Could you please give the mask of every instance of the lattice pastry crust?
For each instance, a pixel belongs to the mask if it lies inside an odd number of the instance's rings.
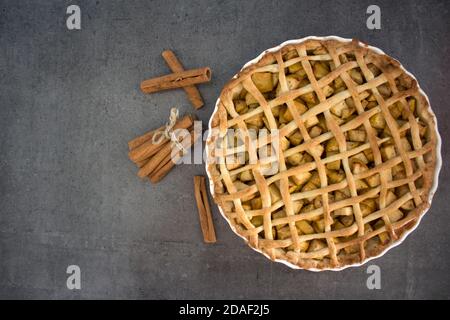
[[[214,188],[213,197],[234,230],[248,241],[249,245],[272,259],[305,269],[336,269],[365,261],[397,243],[404,233],[414,227],[430,204],[430,193],[436,166],[436,152],[437,136],[435,118],[425,96],[421,93],[415,79],[403,70],[399,62],[388,56],[377,52],[355,40],[350,42],[308,39],[299,43],[286,45],[274,52],[266,52],[259,61],[246,67],[224,87],[211,121],[211,128],[217,130],[207,140],[208,160],[207,171]],[[278,133],[279,151],[271,163],[260,156],[261,147],[271,148],[271,138],[245,135],[252,130],[258,134],[263,129]],[[243,135],[243,144],[227,138],[228,129],[239,129]],[[278,170],[268,175],[266,169],[275,162]]]

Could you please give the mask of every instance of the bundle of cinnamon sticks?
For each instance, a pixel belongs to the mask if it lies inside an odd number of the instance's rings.
[[[148,132],[132,140],[128,143],[129,149],[129,158],[139,167],[138,176],[142,178],[148,177],[152,183],[156,183],[166,176],[174,166],[183,156],[185,151],[190,149],[193,144],[197,141],[201,134],[193,130],[194,118],[192,115],[187,115],[177,121],[171,130],[179,133],[177,137],[178,143],[175,143],[163,135],[158,143],[154,143],[153,137],[157,132],[162,133],[165,129],[165,125],[159,128]]]

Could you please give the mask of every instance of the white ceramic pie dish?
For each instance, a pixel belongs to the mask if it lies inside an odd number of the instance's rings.
[[[425,93],[418,84],[419,91],[426,99],[430,107],[429,110],[431,116],[434,120],[436,133],[436,162],[433,180],[433,184],[430,190],[428,200],[431,206],[432,199],[437,189],[439,173],[442,165],[441,150],[441,138],[438,129],[436,117],[431,108],[428,96]],[[360,263],[349,264],[339,268],[322,268],[324,269],[310,268],[304,270],[317,271],[323,271],[327,270],[338,271],[351,267],[357,267],[363,265],[372,260],[383,256],[386,252],[402,243],[406,237],[418,227],[422,218],[430,208],[426,208],[419,218],[416,224],[410,229],[405,231],[399,239],[393,244],[385,249],[379,254],[369,258]],[[266,50],[254,59],[246,63],[241,70],[251,65],[256,63],[268,52],[273,52],[277,51],[284,46],[291,44],[295,44],[303,42],[307,40],[334,40],[342,42],[351,42],[352,40],[335,36],[319,37],[310,36],[300,39],[287,41],[273,48]],[[262,254],[272,261],[278,262],[294,269],[304,269],[287,261],[278,259],[273,260],[265,253],[257,248],[251,247],[254,250]],[[239,234],[224,213],[221,207],[218,206],[219,210],[223,217],[228,223],[235,234],[236,234],[247,242],[247,239]],[[206,169],[209,180],[210,192],[214,197],[214,187],[208,167],[208,163],[206,163]],[[207,141],[209,141],[211,137],[212,127],[212,121],[213,117],[211,116],[208,126],[208,132]],[[380,49],[369,45],[368,48],[379,54],[386,54]],[[410,73],[400,64],[400,68],[408,75],[417,80],[414,76]],[[212,116],[217,110],[219,105],[220,99],[218,97]],[[206,154],[210,154],[209,145],[206,142]],[[233,78],[237,78],[236,74]]]

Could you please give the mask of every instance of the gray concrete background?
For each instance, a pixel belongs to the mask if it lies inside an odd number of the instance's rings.
[[[441,1],[170,1],[30,1],[0,0],[0,298],[257,298],[303,299],[308,298],[388,298],[450,298],[449,239],[450,212],[448,202],[450,168],[447,162],[450,128],[447,108],[449,99],[449,1]],[[215,245],[203,245],[193,195],[192,176],[206,173],[202,164],[177,167],[157,186],[137,179],[136,169],[127,157],[127,140],[165,122],[171,105],[179,107],[182,113],[193,111],[182,90],[145,95],[137,89],[142,79],[167,73],[168,69],[160,55],[163,49],[173,48],[186,67],[210,66],[214,72],[211,83],[199,86],[207,106],[195,113],[206,124],[222,86],[246,62],[264,50],[287,40],[306,36],[331,34],[357,38],[378,47],[399,60],[417,77],[430,98],[443,140],[443,166],[440,177],[440,185],[430,210],[417,230],[402,244],[374,262],[382,269],[382,290],[367,290],[366,285],[366,267],[319,273],[291,270],[281,264],[273,263],[250,249],[231,231],[214,206],[214,219],[218,241]],[[82,31],[68,31],[65,25],[66,7],[77,3],[82,9]],[[366,7],[374,2],[382,8],[382,30],[372,32],[366,28]],[[72,264],[80,265],[82,273],[82,290],[72,292],[66,288],[66,267]]]

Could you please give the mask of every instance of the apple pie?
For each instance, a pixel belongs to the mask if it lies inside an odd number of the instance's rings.
[[[430,108],[428,100],[413,76],[406,72],[399,62],[378,50],[356,40],[348,41],[338,38],[308,38],[300,41],[291,41],[264,53],[256,60],[246,65],[223,89],[211,119],[207,148],[208,161],[207,168],[214,200],[234,231],[247,240],[249,245],[269,258],[296,268],[316,270],[339,269],[364,262],[381,254],[401,241],[417,224],[430,205],[436,184],[437,173],[440,162],[439,141],[435,116]]]

